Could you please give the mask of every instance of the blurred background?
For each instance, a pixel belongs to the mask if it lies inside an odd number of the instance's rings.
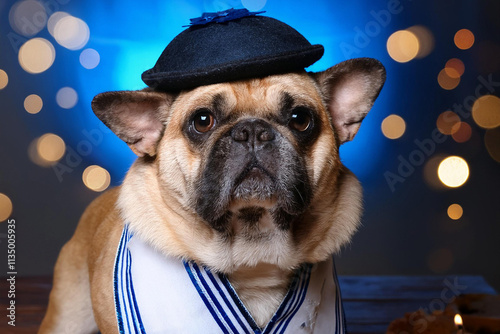
[[[340,274],[387,275],[481,275],[500,291],[500,88],[500,2],[496,0],[460,1],[405,0],[373,1],[182,0],[141,2],[128,0],[112,1],[40,0],[10,1],[0,0],[0,222],[0,251],[5,262],[7,251],[7,219],[16,219],[17,261],[18,276],[51,275],[60,248],[70,238],[85,207],[104,190],[120,184],[136,156],[92,114],[90,103],[94,95],[104,91],[141,89],[145,86],[140,78],[141,72],[152,67],[167,44],[194,18],[206,12],[246,7],[250,10],[266,10],[265,15],[279,19],[297,29],[313,44],[324,44],[325,56],[307,70],[320,71],[346,59],[357,57],[377,57],[387,68],[387,82],[356,138],[341,148],[342,161],[358,176],[364,187],[365,210],[361,229],[338,257],[337,266]]]

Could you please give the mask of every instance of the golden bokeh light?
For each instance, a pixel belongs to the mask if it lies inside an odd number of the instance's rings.
[[[457,220],[461,218],[463,214],[463,208],[458,204],[452,204],[448,207],[447,211],[448,217],[454,220]]]
[[[403,63],[407,62],[413,59],[418,55],[419,51],[419,40],[413,32],[406,30],[401,30],[395,32],[388,38],[386,46],[389,54],[392,59],[398,62]]]
[[[34,36],[44,28],[47,22],[47,15],[46,10],[41,1],[28,0],[18,2],[12,6],[9,12],[9,22],[13,30],[22,35],[28,37]]]
[[[40,158],[44,161],[48,163],[54,163],[61,159],[66,151],[66,147],[63,139],[56,135],[51,133],[47,133],[42,136],[37,140],[36,147],[37,153]]]
[[[448,60],[444,68],[447,75],[452,78],[458,78],[462,76],[465,70],[465,67],[463,63],[460,59],[456,58],[451,58],[453,59]]]
[[[460,187],[466,182],[469,176],[469,168],[467,162],[463,158],[456,156],[449,156],[441,161],[438,167],[437,173],[440,180],[445,186],[452,188]]]
[[[474,103],[472,110],[472,114],[473,118],[477,125],[483,128],[489,129],[494,128],[500,125],[500,98],[492,95],[485,95],[478,98]]]
[[[48,40],[41,38],[33,38],[22,45],[19,51],[18,57],[20,65],[26,72],[34,74],[41,73],[45,71],[50,68],[53,63],[55,59],[55,50],[52,44]]]
[[[435,42],[434,37],[431,31],[426,27],[421,25],[417,25],[409,28],[407,30],[414,34],[417,37],[419,45],[417,54],[415,58],[423,58],[430,54],[434,48]]]
[[[460,118],[457,114],[451,111],[446,111],[442,113],[441,113],[438,118],[436,122],[437,127],[440,132],[446,135],[451,135],[456,132],[459,128]]]
[[[454,37],[454,42],[457,47],[462,50],[465,50],[470,48],[473,46],[475,39],[474,35],[470,30],[466,29],[462,29],[458,31],[457,32]]]
[[[57,92],[56,97],[56,101],[58,105],[62,108],[66,109],[70,109],[74,107],[78,101],[78,97],[77,93],[73,88],[69,87],[63,87]]]
[[[109,172],[105,169],[99,166],[95,165],[91,165],[84,170],[82,177],[83,183],[90,189],[97,192],[101,192],[107,189],[110,185],[111,179]]]
[[[449,76],[446,69],[442,69],[438,75],[437,79],[440,86],[442,88],[446,90],[451,90],[457,87],[460,82],[460,77],[456,75],[453,77]],[[448,72],[450,71],[449,69]]]
[[[488,152],[492,158],[496,161],[500,163],[500,127],[495,128],[487,130],[484,138],[486,149],[487,147]]]
[[[444,248],[440,248],[430,253],[428,257],[428,265],[431,271],[437,274],[442,274],[447,272],[452,266],[454,262],[454,258],[453,254],[450,249]]]
[[[53,30],[53,36],[60,45],[68,49],[73,50],[78,50],[84,47],[87,43],[90,37],[90,33],[88,25],[82,20],[78,18],[74,17],[70,15],[66,15],[59,18],[56,23]]]
[[[2,193],[0,193],[0,222],[7,220],[10,216],[12,212],[13,207],[12,202],[9,197]]]
[[[381,125],[381,129],[384,136],[390,139],[397,139],[401,137],[404,133],[406,129],[406,124],[403,118],[397,115],[392,114],[386,117],[383,121]]]
[[[468,123],[464,122],[458,122],[456,131],[452,133],[452,138],[458,143],[463,143],[467,141],[471,138],[472,133],[472,129]]]
[[[83,50],[82,53],[81,52],[79,59],[82,66],[87,69],[92,69],[98,66],[98,65],[100,61],[100,56],[99,54],[96,50],[90,48]]]
[[[41,110],[43,106],[43,102],[41,98],[37,95],[36,94],[32,94],[28,96],[27,96],[24,101],[24,107],[27,112],[31,114],[37,114]]]
[[[7,73],[3,70],[0,69],[0,90],[3,89],[7,86],[8,82],[8,77]]]

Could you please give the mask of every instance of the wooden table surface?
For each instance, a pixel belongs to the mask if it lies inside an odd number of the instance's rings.
[[[479,293],[496,294],[495,290],[480,276],[339,276],[348,327],[350,334],[385,333],[388,324],[396,318],[403,317],[406,312],[416,311],[420,308],[429,311],[443,309],[446,303],[450,302],[458,295],[464,293]],[[16,280],[16,328],[7,325],[6,309],[8,301],[7,296],[8,284],[5,278],[0,280],[0,333],[36,333],[38,327],[44,314],[51,286],[51,277],[18,278]]]

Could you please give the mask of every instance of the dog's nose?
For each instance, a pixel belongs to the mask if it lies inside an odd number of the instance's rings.
[[[268,123],[263,120],[259,119],[249,119],[238,122],[233,128],[231,132],[231,136],[235,142],[246,143],[254,147],[263,145],[275,139],[275,134],[272,126]]]

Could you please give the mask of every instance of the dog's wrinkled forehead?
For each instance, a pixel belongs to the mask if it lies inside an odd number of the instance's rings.
[[[306,73],[293,73],[291,74],[277,75],[264,78],[232,82],[199,87],[180,97],[175,112],[181,112],[186,119],[190,117],[189,111],[194,112],[200,109],[205,108],[215,112],[221,112],[225,116],[234,119],[241,117],[273,118],[279,111],[288,110],[298,106],[306,107],[315,110],[322,108],[321,98],[314,82]]]

